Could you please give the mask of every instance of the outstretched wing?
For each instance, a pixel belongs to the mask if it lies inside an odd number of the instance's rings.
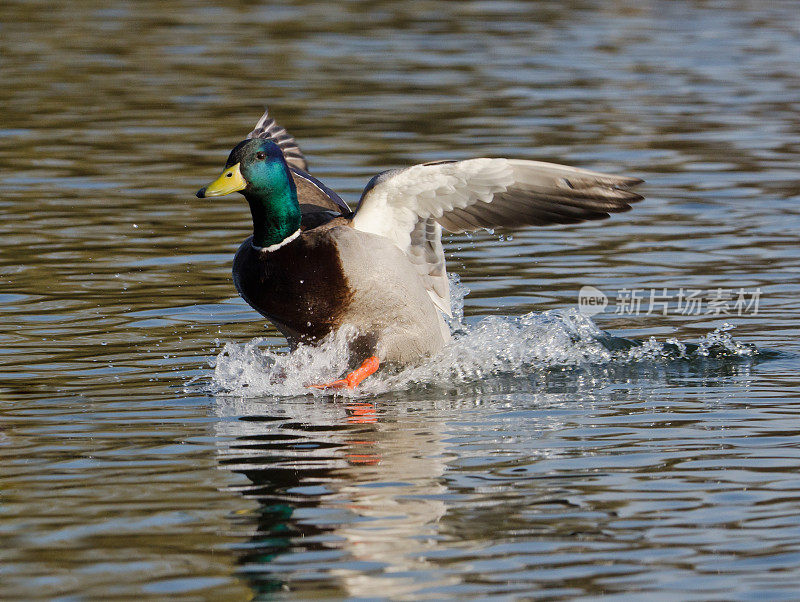
[[[430,281],[429,293],[438,307],[449,314],[449,292],[440,294],[442,280],[447,284],[446,273],[438,267],[444,260],[438,233],[430,228],[431,221],[452,232],[472,231],[484,228],[578,223],[583,221],[607,218],[610,213],[630,210],[630,204],[644,198],[628,189],[643,181],[636,178],[609,175],[576,168],[536,161],[480,158],[461,161],[430,163],[387,172],[373,178],[364,190],[353,220],[354,228],[390,238],[409,255],[423,277]]]
[[[304,171],[308,170],[306,160],[295,140],[283,127],[276,123],[274,119],[269,116],[268,108],[264,113],[257,123],[255,127],[246,137],[248,139],[256,138],[269,139],[278,145],[282,150],[287,163]]]
[[[410,236],[411,243],[406,252],[410,260],[422,278],[424,285],[435,305],[448,316],[452,317],[449,292],[449,281],[447,277],[445,258],[441,240],[441,226],[432,217],[418,220]]]

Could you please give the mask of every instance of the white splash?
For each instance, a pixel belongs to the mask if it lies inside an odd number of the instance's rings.
[[[633,341],[613,337],[599,329],[591,319],[574,309],[531,313],[518,317],[489,316],[470,326],[463,322],[463,299],[469,290],[454,277],[451,281],[453,319],[449,322],[454,338],[438,355],[395,373],[384,368],[364,381],[356,391],[336,391],[341,395],[358,396],[403,390],[418,386],[450,386],[481,381],[501,375],[524,376],[533,372],[555,368],[640,362],[646,361],[699,360],[710,356],[745,357],[756,353],[755,348],[734,341],[728,332],[733,326],[725,325],[690,345],[673,339],[661,342],[652,337],[646,341]],[[314,395],[329,395],[308,386],[340,378],[349,368],[348,344],[356,332],[352,329],[342,329],[316,347],[302,346],[291,353],[274,351],[262,337],[243,344],[226,343],[214,362],[213,393],[246,397]]]

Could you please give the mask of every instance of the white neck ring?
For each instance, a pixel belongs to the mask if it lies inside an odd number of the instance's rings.
[[[298,229],[297,231],[283,239],[283,240],[275,244],[264,247],[260,247],[255,245],[251,243],[254,249],[263,253],[268,253],[273,252],[288,244],[300,236],[302,230]]]

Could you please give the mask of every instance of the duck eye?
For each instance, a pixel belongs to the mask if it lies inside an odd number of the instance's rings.
[[[260,160],[264,160],[266,157],[266,153],[262,151],[259,151],[256,155],[256,159]]]

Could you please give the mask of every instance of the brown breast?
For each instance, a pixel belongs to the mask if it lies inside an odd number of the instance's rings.
[[[240,294],[252,307],[271,320],[287,338],[293,346],[300,342],[316,342],[339,326],[339,318],[346,309],[352,297],[335,244],[325,233],[330,228],[348,222],[341,218],[302,234],[293,242],[271,253],[264,253],[253,248],[248,240],[242,245],[234,261],[234,279]]]

